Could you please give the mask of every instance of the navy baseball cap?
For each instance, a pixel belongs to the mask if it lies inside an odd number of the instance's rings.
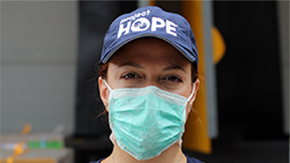
[[[105,36],[104,40],[103,47],[99,64],[107,62],[113,55],[116,51],[128,43],[139,38],[150,37],[158,38],[165,41],[174,47],[190,61],[190,62],[194,63],[195,68],[197,68],[198,61],[198,57],[196,43],[193,33],[189,24],[185,18],[178,14],[168,12],[164,11],[160,8],[155,6],[149,6],[140,8],[130,13],[122,15],[115,19],[111,24]]]

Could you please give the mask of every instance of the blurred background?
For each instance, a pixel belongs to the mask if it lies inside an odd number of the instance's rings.
[[[160,6],[165,10],[179,13],[187,18],[193,27],[196,20],[200,21],[204,31],[193,30],[195,35],[200,35],[204,49],[199,48],[204,58],[201,74],[205,82],[204,87],[206,92],[204,109],[208,143],[208,150],[192,147],[185,142],[184,152],[190,156],[195,157],[207,162],[222,163],[241,162],[286,163],[289,159],[289,29],[289,1],[165,1],[133,1],[1,1],[1,119],[0,123],[1,129],[0,145],[1,163],[11,159],[20,161],[39,162],[40,158],[47,157],[59,163],[70,162],[80,163],[87,162],[108,156],[113,146],[108,139],[109,131],[106,114],[101,114],[104,108],[99,98],[96,80],[96,65],[99,59],[105,34],[110,24],[118,15],[132,11],[139,7],[150,4]],[[186,139],[190,139],[195,136],[189,134]],[[191,19],[191,14],[196,14],[195,18]]]

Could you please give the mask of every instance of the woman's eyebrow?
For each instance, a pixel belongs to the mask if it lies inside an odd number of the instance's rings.
[[[136,68],[140,68],[143,69],[145,68],[141,65],[133,62],[127,62],[125,63],[124,63],[118,66],[118,67],[129,66]]]
[[[184,71],[186,73],[187,73],[186,70],[179,66],[169,66],[165,68],[164,67],[163,71],[171,70],[175,70],[178,69]]]

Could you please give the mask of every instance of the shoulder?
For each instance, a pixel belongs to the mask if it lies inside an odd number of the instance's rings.
[[[101,161],[105,158],[102,158],[97,161],[92,161],[88,163],[101,163]]]
[[[197,159],[190,157],[186,155],[185,155],[187,158],[187,163],[206,163],[204,162],[203,162]]]

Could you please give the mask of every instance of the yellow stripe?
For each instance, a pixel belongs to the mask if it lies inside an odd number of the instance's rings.
[[[6,163],[13,163],[14,159],[13,156],[11,156],[7,158]]]
[[[57,161],[56,159],[52,158],[18,158],[14,160],[13,163],[56,163]],[[2,159],[0,159],[0,163],[8,163],[7,160],[6,158],[6,160]],[[10,161],[9,163],[11,163]]]
[[[200,86],[195,103],[194,104],[193,108],[197,114],[190,114],[185,128],[185,133],[183,137],[183,147],[187,149],[193,150],[208,154],[211,153],[211,143],[210,139],[208,135],[207,126],[207,116],[206,93],[206,89],[204,80],[200,77]],[[199,58],[199,64],[198,68],[199,70],[199,74],[203,77],[205,77],[205,57],[204,42],[204,38],[203,34],[204,32],[203,28],[202,5],[202,1],[183,1],[182,6],[183,13],[184,17],[188,20],[191,25],[194,34],[196,38],[198,52]]]
[[[24,148],[24,143],[22,142],[17,143],[14,147],[14,154],[6,159],[6,163],[14,163],[14,160],[19,156],[23,154],[25,149]]]

